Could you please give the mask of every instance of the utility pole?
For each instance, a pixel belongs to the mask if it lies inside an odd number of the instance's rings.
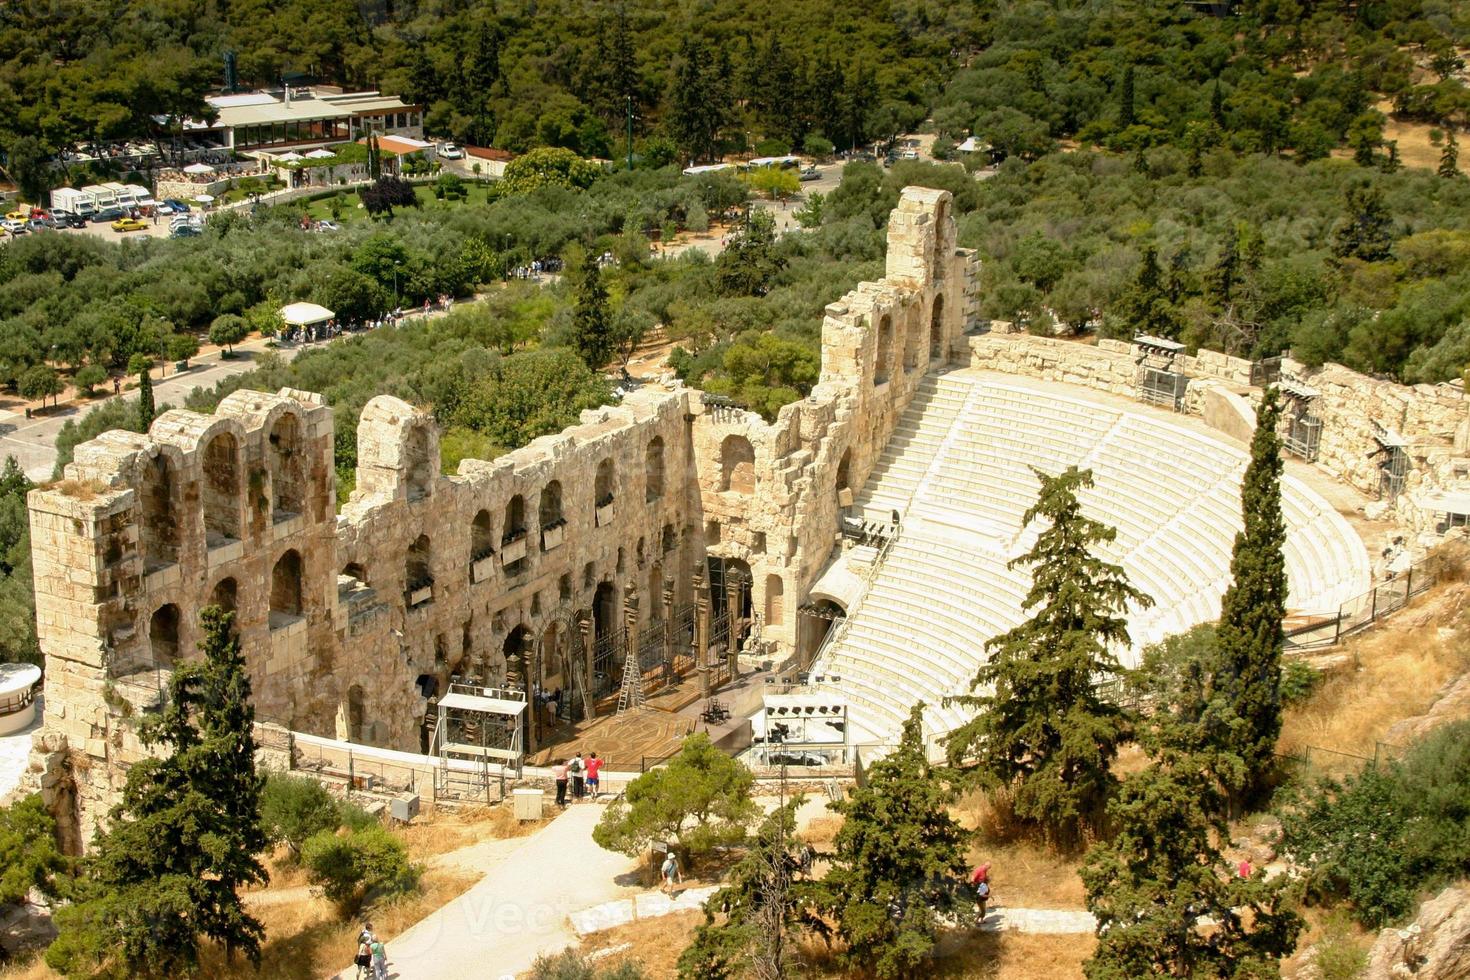
[[[631,95],[626,95],[626,139],[627,169],[631,172],[633,168],[633,116]]]

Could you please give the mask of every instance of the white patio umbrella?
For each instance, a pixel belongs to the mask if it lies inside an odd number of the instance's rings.
[[[279,162],[298,162],[304,159],[302,155],[291,150],[274,158]]]
[[[189,174],[195,174],[199,175],[206,174],[210,174],[215,172],[215,168],[211,165],[200,162],[186,166],[183,172]]]
[[[206,194],[201,194],[196,196],[193,200],[202,204],[208,204],[214,202],[216,198],[212,195]]]
[[[319,148],[310,151],[304,155],[309,159],[324,159],[336,156],[335,153],[329,150]]]

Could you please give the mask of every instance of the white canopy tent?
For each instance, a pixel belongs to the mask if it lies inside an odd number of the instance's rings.
[[[292,150],[274,157],[277,162],[299,162],[306,158]]]
[[[310,159],[323,159],[335,157],[337,155],[332,151],[321,148],[309,151],[305,154],[305,158]]]
[[[289,326],[305,326],[327,322],[335,316],[334,312],[319,305],[307,302],[297,302],[282,307],[279,312],[284,322]]]
[[[194,175],[200,175],[211,174],[215,172],[215,168],[211,165],[200,162],[183,167],[183,173]]]

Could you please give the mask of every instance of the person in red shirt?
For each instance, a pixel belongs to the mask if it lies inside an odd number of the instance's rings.
[[[594,800],[599,796],[599,775],[603,762],[593,751],[585,762],[587,794]]]
[[[970,879],[971,886],[975,893],[979,912],[978,921],[983,922],[987,913],[987,907],[991,892],[988,879],[990,868],[990,863],[982,863],[975,868]]]

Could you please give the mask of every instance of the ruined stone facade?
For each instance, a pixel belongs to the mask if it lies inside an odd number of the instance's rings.
[[[692,599],[696,571],[748,576],[747,647],[780,659],[821,640],[799,629],[798,608],[833,553],[841,508],[861,485],[924,373],[944,363],[974,318],[978,262],[956,245],[949,193],[909,187],[891,218],[886,276],[853,291],[825,311],[821,380],[808,398],[783,408],[773,424],[676,385],[644,387],[615,405],[584,412],[579,424],[492,461],[464,460],[454,475],[441,475],[437,429],[427,413],[388,395],[370,401],[359,424],[357,486],[337,515],[331,413],[319,395],[293,391],[232,393],[211,416],[175,410],[159,418],[146,435],[112,431],[78,448],[62,482],[33,492],[30,501],[40,642],[47,659],[47,724],[37,736],[28,788],[40,787],[75,841],[85,841],[141,751],[132,720],[159,697],[172,666],[195,650],[199,609],[214,602],[236,611],[259,719],[296,730],[411,751],[420,751],[426,695],[462,672],[494,684],[527,681],[575,692],[595,687],[591,655],[603,633],[638,630]]]

